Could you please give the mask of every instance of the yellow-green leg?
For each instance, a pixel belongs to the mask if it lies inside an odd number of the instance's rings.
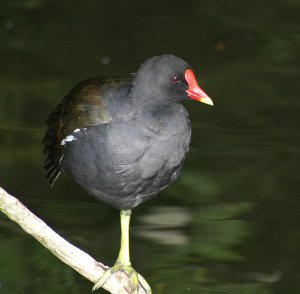
[[[121,242],[119,254],[117,260],[115,264],[105,272],[98,282],[93,286],[93,291],[98,289],[102,287],[104,283],[108,280],[111,275],[118,271],[122,271],[129,277],[130,281],[131,289],[131,293],[136,294],[138,293],[139,284],[142,286],[147,294],[151,294],[152,292],[150,287],[146,280],[132,268],[130,260],[129,245],[129,229],[131,213],[131,210],[121,210],[120,216],[121,226]]]

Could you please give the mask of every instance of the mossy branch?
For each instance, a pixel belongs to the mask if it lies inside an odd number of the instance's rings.
[[[5,190],[0,187],[0,211],[13,221],[17,223],[25,232],[29,234],[37,240],[63,262],[68,265],[90,281],[96,283],[100,278],[108,267],[99,262],[83,251],[71,244],[55,232],[40,219],[31,212],[16,198],[6,192]],[[105,289],[111,293],[120,294],[126,294],[130,293],[129,280],[125,274],[121,272],[117,272],[107,280],[103,287]],[[142,287],[139,287],[139,294],[146,294]]]

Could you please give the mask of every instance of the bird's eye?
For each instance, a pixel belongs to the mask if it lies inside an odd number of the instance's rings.
[[[176,83],[180,81],[180,80],[177,76],[173,76],[172,79],[173,82],[177,82]]]

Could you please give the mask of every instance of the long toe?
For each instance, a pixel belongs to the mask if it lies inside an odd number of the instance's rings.
[[[105,283],[117,270],[116,271],[114,267],[112,267],[110,268],[104,272],[104,273],[101,277],[99,281],[98,280],[94,286],[93,285],[92,291],[94,291],[102,287]]]
[[[139,284],[140,284],[147,294],[151,294],[152,292],[151,288],[147,281],[146,280],[142,275],[138,274],[138,278]]]

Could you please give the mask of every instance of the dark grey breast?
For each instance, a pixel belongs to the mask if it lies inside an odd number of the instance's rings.
[[[177,179],[190,142],[190,127],[187,114],[182,105],[174,105],[166,109],[161,109],[161,113],[154,113],[157,119],[153,119],[151,113],[136,113],[134,119],[126,121],[122,121],[115,119],[104,125],[90,126],[83,131],[75,133],[75,140],[68,142],[62,163],[63,167],[74,179],[79,185],[91,195],[119,209],[131,209],[155,195],[172,182]]]

